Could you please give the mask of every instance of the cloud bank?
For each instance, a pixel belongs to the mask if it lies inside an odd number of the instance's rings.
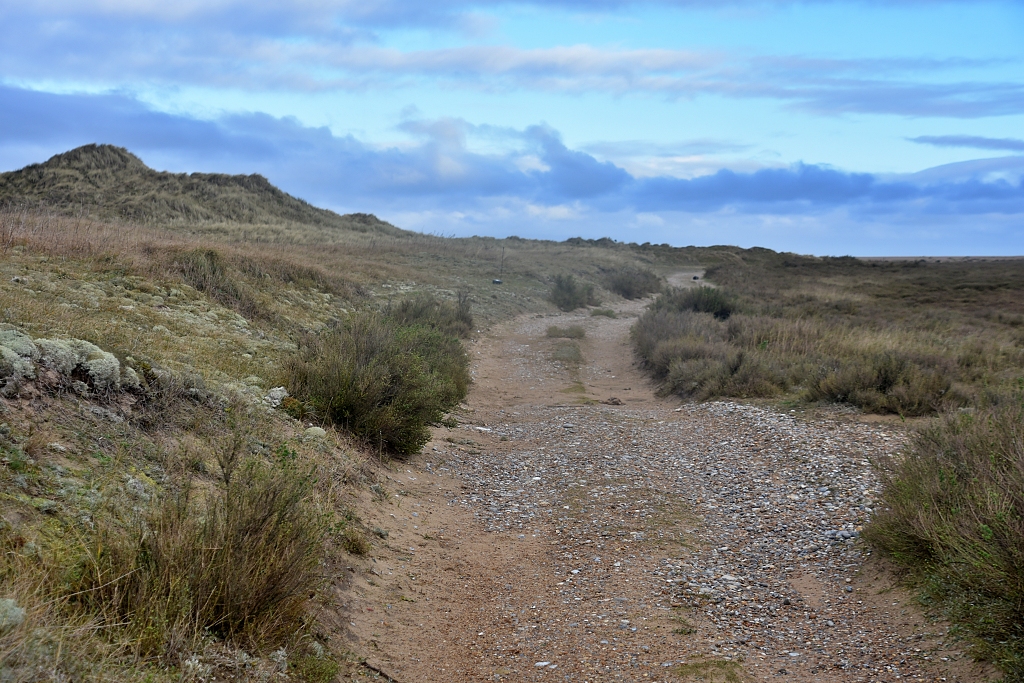
[[[1024,152],[1024,140],[1009,138],[992,138],[979,136],[961,135],[946,135],[944,136],[919,136],[908,139],[913,142],[941,147],[957,147],[1020,152]]]
[[[842,245],[844,238],[856,253],[879,253],[877,247],[907,243],[901,250],[922,242],[903,238],[924,231],[947,237],[959,230],[966,245],[1003,244],[1000,253],[1024,251],[1024,156],[1003,158],[997,176],[989,165],[961,165],[930,176],[885,177],[805,164],[743,172],[727,169],[689,179],[670,176],[637,177],[615,164],[566,146],[556,130],[539,125],[519,130],[476,126],[458,119],[410,120],[400,126],[409,141],[400,145],[378,146],[322,128],[305,127],[295,120],[254,113],[203,120],[153,111],[127,95],[59,95],[0,86],[0,131],[0,165],[8,170],[91,141],[126,146],[156,168],[180,171],[259,172],[287,191],[320,205],[344,211],[372,211],[408,227],[445,232],[483,232],[560,237],[575,233],[639,241],[715,243],[726,241],[800,250],[799,242]],[[481,138],[502,143],[480,151],[472,142]],[[830,226],[860,226],[853,234],[840,235]],[[694,239],[697,226],[709,226],[704,239]],[[879,235],[877,244],[864,243],[873,232]]]
[[[399,49],[382,46],[377,30],[401,25],[470,24],[478,11],[516,3],[488,2],[372,2],[303,0],[286,5],[266,1],[215,0],[209,3],[112,0],[91,5],[61,0],[46,0],[0,7],[0,73],[22,82],[56,80],[116,87],[141,81],[161,85],[294,92],[393,90],[429,84],[481,92],[518,91],[571,94],[649,95],[673,100],[705,96],[776,101],[799,110],[828,115],[868,113],[921,117],[972,118],[1024,114],[1024,85],[1018,80],[998,80],[985,73],[994,60],[966,59],[814,59],[802,57],[734,54],[711,50],[606,48],[583,44],[532,48],[503,45],[466,45],[437,49]],[[592,11],[610,10],[635,3],[563,0],[555,6]],[[721,6],[769,6],[781,3],[735,1]],[[708,6],[704,3],[667,0],[662,6]]]

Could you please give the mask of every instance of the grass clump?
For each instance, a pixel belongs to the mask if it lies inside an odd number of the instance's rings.
[[[574,341],[568,341],[564,342],[560,342],[555,348],[552,353],[552,360],[564,363],[571,366],[576,366],[583,362],[583,354],[578,344]]]
[[[570,311],[587,306],[595,306],[600,304],[595,293],[595,289],[592,284],[578,282],[573,275],[556,275],[549,296],[550,301],[563,311]]]
[[[175,263],[185,282],[219,303],[235,310],[247,318],[265,317],[268,309],[262,305],[256,293],[249,287],[231,274],[228,265],[219,252],[213,249],[198,249],[181,253]]]
[[[950,414],[918,433],[905,455],[888,463],[885,474],[882,507],[865,531],[865,537],[904,567],[929,597],[936,601],[959,627],[975,640],[978,655],[1001,665],[1009,681],[1024,681],[1024,543],[1024,401],[1019,396],[1013,401],[971,413]]]
[[[556,326],[549,326],[546,333],[547,337],[552,338],[581,339],[585,337],[585,331],[583,327],[579,325],[572,325],[564,328]]]
[[[601,316],[610,318],[614,320],[617,316],[613,309],[601,308],[596,308],[591,310],[591,316]]]
[[[642,366],[662,384],[662,392],[703,400],[717,396],[758,397],[773,397],[785,389],[787,382],[785,375],[758,350],[745,349],[729,343],[729,326],[716,319],[709,313],[695,313],[687,309],[680,311],[668,306],[654,306],[641,317],[632,330],[634,350]]]
[[[605,285],[607,289],[629,300],[638,299],[659,291],[662,286],[661,278],[650,269],[639,267],[626,267],[614,271],[608,274],[605,279]]]
[[[665,309],[679,312],[686,311],[712,314],[716,319],[725,320],[734,312],[736,304],[734,299],[721,289],[703,285],[695,288],[673,288],[657,299],[654,305],[655,310]]]
[[[811,382],[806,395],[809,400],[851,404],[875,413],[891,413],[907,416],[920,416],[933,413],[952,402],[959,403],[961,398],[955,393],[951,393],[952,379],[940,362],[912,358],[905,354],[894,351],[888,351],[873,356],[845,361],[838,367],[826,371]]]
[[[423,293],[403,300],[388,311],[389,316],[403,326],[423,325],[447,335],[459,338],[467,338],[473,330],[473,319],[468,292],[463,291],[458,293],[456,301],[452,302],[441,300],[427,293]]]
[[[250,647],[271,646],[284,642],[302,626],[306,602],[320,580],[321,524],[305,500],[312,484],[308,477],[291,468],[272,467],[256,459],[247,459],[213,491],[203,494],[187,483],[180,491],[164,495],[142,516],[126,510],[99,521],[86,553],[71,571],[68,584],[74,599],[112,628],[129,632],[138,656],[188,654],[209,634]]]
[[[459,339],[424,325],[405,326],[393,317],[377,313],[360,313],[352,316],[345,324],[305,338],[297,355],[285,365],[289,392],[325,419],[348,430],[378,448],[402,455],[417,452],[430,438],[429,426],[437,423],[464,398],[470,382],[467,357]]]

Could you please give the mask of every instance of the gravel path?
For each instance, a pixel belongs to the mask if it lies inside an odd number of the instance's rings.
[[[444,490],[445,500],[426,511],[440,545],[418,559],[419,592],[427,603],[409,612],[404,623],[420,625],[415,637],[397,627],[390,643],[414,640],[407,656],[391,655],[389,665],[410,680],[551,680],[596,681],[763,680],[819,681],[986,680],[992,672],[970,663],[940,623],[926,621],[906,594],[894,588],[857,536],[872,512],[878,483],[870,461],[896,452],[904,443],[901,431],[843,418],[789,414],[731,402],[685,404],[657,398],[630,362],[627,331],[639,306],[632,304],[616,319],[565,316],[520,319],[483,338],[474,348],[476,384],[461,428],[440,432],[413,474],[433,491]],[[561,341],[544,337],[551,325],[582,324],[587,330],[581,366],[551,360]],[[440,644],[422,634],[427,619],[444,638]],[[458,582],[443,572],[460,566]]]

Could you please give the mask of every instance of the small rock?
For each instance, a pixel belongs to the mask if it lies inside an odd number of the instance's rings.
[[[25,609],[19,606],[14,599],[6,598],[0,600],[0,632],[18,627],[23,623],[25,616]]]
[[[327,432],[322,428],[313,426],[306,429],[303,434],[303,438],[306,440],[319,439],[326,437]]]
[[[279,407],[285,398],[286,398],[290,395],[284,387],[275,387],[270,390],[263,400],[264,404],[274,408]],[[307,430],[308,435],[309,430]]]

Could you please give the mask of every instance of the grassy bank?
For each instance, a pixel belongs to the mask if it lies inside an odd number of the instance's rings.
[[[851,259],[819,259],[753,251],[709,268],[706,276],[717,286],[671,292],[660,297],[634,328],[634,346],[639,360],[669,393],[703,399],[717,396],[780,398],[818,403],[846,403],[870,412],[919,416],[987,401],[1011,390],[1024,372],[1024,269],[1018,261],[868,262]]]
[[[804,257],[755,250],[732,254],[716,253],[720,260],[706,271],[714,286],[670,291],[659,297],[632,329],[637,358],[665,392],[696,399],[727,397],[766,399],[789,404],[852,406],[865,412],[924,418],[907,451],[891,462],[881,463],[885,490],[865,538],[893,559],[927,602],[946,615],[974,646],[974,654],[997,663],[1011,681],[1024,680],[1024,546],[1024,403],[1024,261],[965,259],[882,261]]]
[[[1000,405],[947,416],[919,432],[906,455],[885,464],[884,506],[866,529],[866,538],[898,562],[929,602],[941,609],[973,644],[975,655],[994,661],[1005,671],[1007,681],[1024,681],[1024,467],[1024,400],[1019,396]]]

